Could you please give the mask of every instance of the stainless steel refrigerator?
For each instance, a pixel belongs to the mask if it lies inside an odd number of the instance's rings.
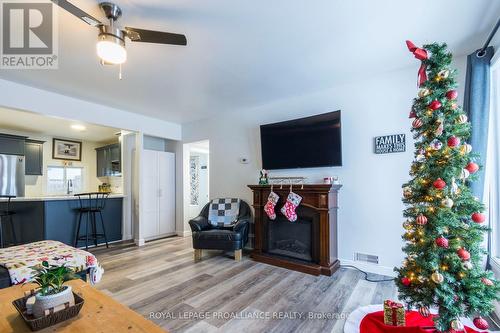
[[[25,193],[25,158],[24,156],[0,154],[0,195],[6,196],[9,195],[19,197],[24,197]]]

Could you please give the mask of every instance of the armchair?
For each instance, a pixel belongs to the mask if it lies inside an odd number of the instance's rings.
[[[189,221],[190,226],[192,231],[192,235],[195,261],[201,260],[203,249],[234,251],[236,261],[240,261],[242,256],[242,249],[248,241],[249,226],[252,216],[250,206],[242,200],[240,200],[239,212],[237,220],[235,224],[231,226],[215,226],[210,223],[208,219],[210,202],[205,206],[197,217]]]

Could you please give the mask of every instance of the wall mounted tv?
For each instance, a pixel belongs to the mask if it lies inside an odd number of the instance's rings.
[[[262,158],[263,169],[284,169],[342,166],[341,123],[341,111],[336,111],[304,118],[260,126]]]

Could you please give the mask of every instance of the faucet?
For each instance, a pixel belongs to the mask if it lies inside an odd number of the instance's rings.
[[[71,179],[67,181],[67,195],[71,195],[73,192],[73,184]]]

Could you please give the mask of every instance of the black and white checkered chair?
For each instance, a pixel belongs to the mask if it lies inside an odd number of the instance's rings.
[[[213,200],[205,206],[197,217],[189,221],[190,226],[192,231],[192,235],[195,261],[201,260],[203,249],[210,250],[234,251],[235,255],[235,260],[240,261],[242,256],[242,250],[248,241],[249,226],[252,216],[250,206],[244,200],[227,198]],[[226,217],[231,213],[237,212],[233,219]]]

